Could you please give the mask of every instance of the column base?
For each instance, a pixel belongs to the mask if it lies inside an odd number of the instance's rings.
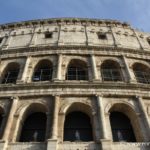
[[[17,80],[16,84],[24,84],[24,81],[22,80]]]
[[[55,78],[54,77],[53,82],[61,82],[63,81],[57,78]]]
[[[112,145],[112,141],[107,139],[100,139],[101,147],[102,150],[111,150],[112,148],[111,143]]]
[[[57,150],[57,139],[48,139],[47,142],[47,150]]]
[[[91,81],[96,82],[103,82],[99,79],[94,79]]]
[[[135,84],[137,84],[137,81],[135,80],[129,80],[128,83]]]

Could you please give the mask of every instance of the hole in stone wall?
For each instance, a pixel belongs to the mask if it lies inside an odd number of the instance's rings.
[[[48,38],[52,38],[53,33],[51,32],[46,32],[45,35],[46,40]]]
[[[107,38],[106,34],[104,33],[97,33],[98,39],[102,40],[106,40]]]

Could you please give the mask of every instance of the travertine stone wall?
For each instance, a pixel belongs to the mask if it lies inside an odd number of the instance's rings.
[[[129,24],[111,20],[98,20],[71,18],[64,18],[60,19],[51,19],[30,21],[8,24],[0,25],[0,37],[2,40],[0,44],[0,81],[2,80],[5,70],[10,63],[14,62],[19,64],[20,68],[16,84],[0,84],[0,107],[3,113],[3,121],[0,130],[0,135],[1,139],[0,146],[0,150],[23,150],[27,149],[32,150],[110,150],[141,149],[146,150],[150,149],[150,84],[139,83],[136,79],[133,70],[133,64],[138,63],[142,64],[150,69],[150,45],[148,41],[150,34],[133,29]],[[65,118],[68,113],[73,111],[81,111],[88,115],[92,124],[92,132],[94,140],[90,142],[75,142],[63,141],[64,125]],[[29,114],[36,111],[45,112],[47,117],[46,132],[46,142],[32,142],[26,143],[18,142],[22,127],[24,121]],[[109,116],[112,110],[123,112],[130,120],[136,137],[137,143],[118,142],[113,142]],[[89,80],[84,81],[66,80],[66,74],[68,66],[71,60],[83,61],[87,66]],[[101,71],[102,63],[109,60],[117,63],[122,73],[123,81],[103,81]],[[43,60],[49,60],[52,64],[53,72],[51,81],[32,82],[33,74],[38,63]],[[98,39],[98,33],[104,34],[107,39]],[[45,38],[46,32],[52,33],[52,38]]]

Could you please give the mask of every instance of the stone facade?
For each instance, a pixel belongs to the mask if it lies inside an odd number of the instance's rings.
[[[0,146],[0,150],[90,150],[130,150],[134,148],[136,150],[150,150],[150,78],[148,83],[144,83],[138,82],[133,69],[135,64],[140,64],[148,69],[150,75],[150,34],[133,29],[129,24],[111,20],[98,20],[71,18],[58,19],[36,20],[18,23],[6,24],[0,26],[0,77],[1,81],[0,88],[0,106],[3,118],[0,130],[0,135],[1,139]],[[65,116],[71,111],[81,111],[88,115],[91,119],[93,136],[93,141],[88,142],[78,141],[72,142],[63,140]],[[45,142],[19,142],[21,131],[24,122],[29,113],[39,111],[45,112],[47,117],[46,132],[46,138]],[[137,142],[113,142],[112,134],[109,115],[112,110],[118,111],[127,115],[131,122]],[[66,80],[67,69],[71,60],[78,60],[84,62],[87,66],[88,80]],[[51,61],[53,70],[52,75],[52,79],[48,81],[33,82],[32,79],[35,69],[38,63],[43,60]],[[122,80],[118,81],[104,81],[101,71],[101,66],[105,61],[109,61],[117,63],[121,72]],[[16,83],[2,84],[2,80],[7,67],[10,63],[15,63],[19,64],[19,73],[17,77]],[[49,38],[45,37],[45,33],[50,33]]]

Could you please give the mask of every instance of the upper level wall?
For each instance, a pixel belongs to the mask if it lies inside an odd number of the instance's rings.
[[[50,20],[53,22],[47,22],[43,20],[44,23],[38,22],[24,22],[21,24],[1,25],[0,36],[3,40],[2,40],[0,45],[2,48],[2,50],[21,48],[33,47],[40,46],[90,46],[113,47],[118,47],[126,49],[133,49],[137,51],[143,51],[143,49],[150,52],[150,44],[148,43],[148,39],[150,35],[149,33],[144,33],[135,30],[128,25],[114,21],[110,21],[110,22],[102,20],[98,20],[96,21],[92,20],[88,20],[84,21],[80,19],[74,23],[73,20],[63,20]],[[98,39],[98,33],[106,34],[106,39]],[[52,32],[52,38],[45,38],[45,32]]]

